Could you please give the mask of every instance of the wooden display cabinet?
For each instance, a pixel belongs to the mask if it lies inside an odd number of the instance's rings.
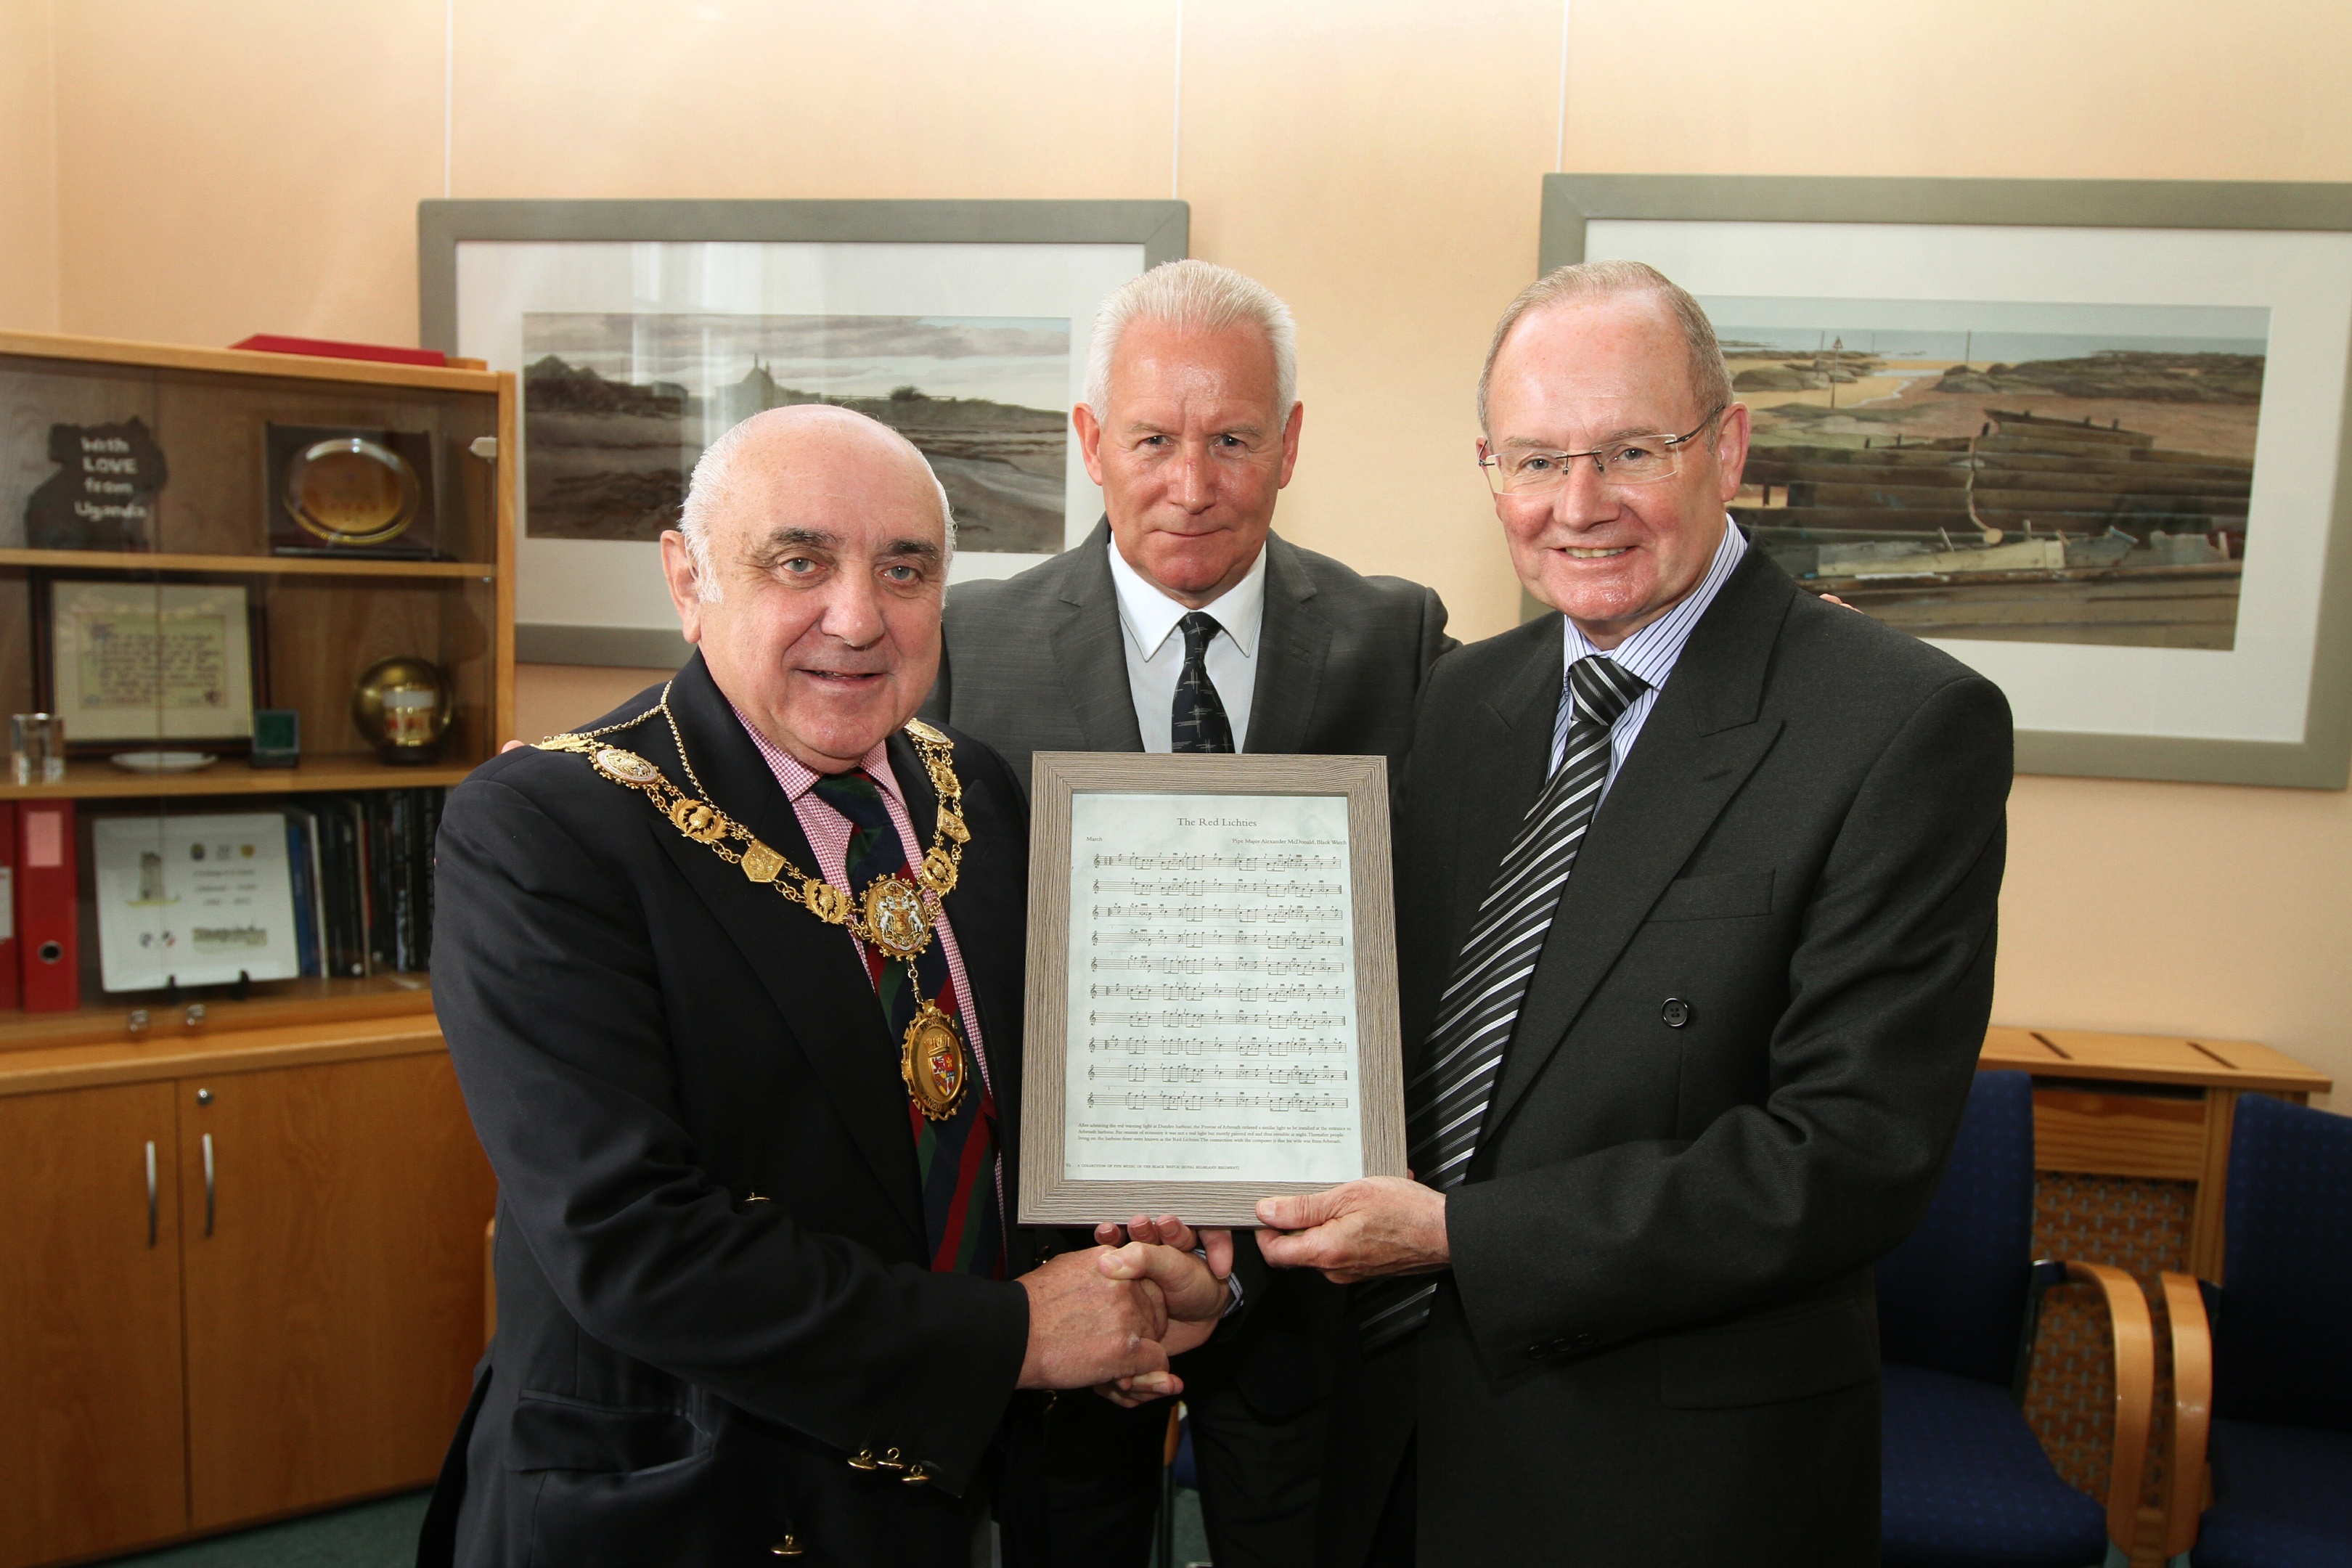
[[[0,332],[0,712],[34,709],[36,607],[45,580],[244,584],[258,616],[257,704],[300,712],[301,765],[263,770],[231,753],[196,773],[155,776],[77,755],[60,784],[0,784],[0,801],[76,799],[84,908],[79,1011],[0,1014],[0,1183],[17,1215],[0,1237],[0,1568],[73,1562],[430,1482],[466,1398],[484,1315],[481,1237],[496,1196],[437,1028],[426,974],[389,973],[106,994],[90,904],[89,820],[100,815],[267,811],[289,795],[455,785],[513,731],[513,475],[493,456],[515,451],[514,378],[479,372]],[[269,423],[425,432],[432,442],[436,558],[394,560],[275,555],[268,547]],[[115,424],[135,416],[154,434],[169,470],[136,549],[30,549],[22,526],[29,496],[51,475],[50,426]],[[401,768],[379,762],[349,717],[360,672],[390,655],[422,656],[447,672],[456,710],[437,763]]]

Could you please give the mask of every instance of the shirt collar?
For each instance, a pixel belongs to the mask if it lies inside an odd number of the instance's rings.
[[[1122,556],[1114,539],[1106,542],[1123,627],[1147,659],[1155,656],[1189,609],[1145,580]],[[1244,578],[1203,608],[1234,641],[1244,658],[1254,658],[1254,647],[1261,628],[1267,553],[1264,546]]]
[[[1727,519],[1724,535],[1705,574],[1695,590],[1665,614],[1608,651],[1595,647],[1571,620],[1563,616],[1566,670],[1582,658],[1603,653],[1621,668],[1642,679],[1653,690],[1664,686],[1695,627],[1749,546],[1738,524]]]
[[[730,700],[730,708],[792,803],[797,805],[802,797],[813,789],[821,776],[772,743]],[[877,744],[856,763],[903,806],[904,798],[887,757],[887,737]]]

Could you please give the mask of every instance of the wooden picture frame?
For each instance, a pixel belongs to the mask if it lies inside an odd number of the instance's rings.
[[[2346,370],[2352,324],[2352,184],[2238,182],[1607,174],[1571,173],[1544,177],[1539,269],[1591,259],[1635,258],[1658,266],[1717,314],[1717,301],[1738,300],[1746,319],[1717,321],[1719,330],[1793,323],[1801,308],[1834,304],[1847,324],[1909,331],[1928,318],[1912,308],[2134,312],[2248,311],[2268,315],[2257,433],[2233,527],[2243,587],[2233,586],[2227,640],[2165,643],[2134,637],[1990,635],[1948,628],[1922,633],[2003,687],[2017,715],[2016,768],[2022,773],[2343,789],[2352,773],[2352,404]],[[2052,386],[2052,412],[2109,425],[2112,409]],[[2089,580],[2098,574],[2069,552],[2063,569],[2009,572],[2011,582]],[[1959,580],[1933,559],[1918,575],[1926,594]],[[2016,514],[1992,517],[2014,541],[2030,536]],[[2033,398],[1995,399],[2032,424]],[[1982,367],[1992,381],[2032,367],[1992,363]],[[2157,437],[2156,443],[2219,450],[2201,440]],[[2082,525],[2040,518],[2042,539],[2064,529]],[[2116,526],[2155,543],[2127,517]]]
[[[162,581],[129,577],[87,578],[37,573],[32,577],[36,703],[65,719],[68,754],[88,757],[142,748],[192,746],[231,755],[249,752],[254,710],[268,705],[266,613],[245,583]],[[143,599],[160,625],[167,617],[199,615],[220,620],[223,701],[216,705],[175,709],[159,701],[153,710],[110,707],[95,713],[84,700],[82,660],[68,644],[87,614],[140,615]],[[133,712],[152,714],[152,722],[131,717]]]
[[[1173,1212],[1193,1224],[1250,1226],[1260,1196],[1319,1190],[1357,1176],[1406,1174],[1386,764],[1381,757],[1038,752],[1034,759],[1020,1223],[1080,1225]],[[1170,882],[1140,882],[1136,873],[1155,871],[1202,898],[1200,904],[1092,904],[1076,923],[1095,942],[1086,981],[1096,996],[1205,1004],[1192,1012],[1112,1013],[1074,1052],[1073,889],[1081,854],[1073,822],[1135,809],[1106,799],[1147,796],[1202,847],[1135,855],[1108,841],[1097,854],[1097,898],[1169,896]],[[1071,1153],[1149,1145],[1165,1120],[1138,1119],[1204,1110],[1242,1121],[1198,1124],[1209,1142],[1259,1167],[1313,1167],[1313,1179],[1213,1178],[1071,1173]],[[1330,880],[1339,865],[1328,837],[1303,840],[1218,810],[1238,797],[1304,797],[1322,805],[1258,814],[1345,824],[1345,887]],[[1124,1124],[1070,1138],[1076,1095],[1115,1094]],[[1114,1086],[1098,1091],[1079,1084],[1075,1057],[1086,1056],[1090,1081]],[[1244,1016],[1250,1001],[1292,1010]],[[1349,1161],[1343,1116],[1360,1158]],[[1202,1163],[1181,1153],[1164,1163]]]

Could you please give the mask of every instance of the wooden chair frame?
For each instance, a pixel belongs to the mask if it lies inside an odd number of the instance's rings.
[[[2197,1541],[2209,1491],[2208,1446],[2210,1427],[2214,1364],[2210,1325],[2200,1282],[2192,1276],[2166,1270],[2160,1278],[2170,1324],[2173,1416],[2172,1464],[2164,1500],[2166,1520],[2163,1551],[2168,1563],[2183,1562]]]
[[[2032,1342],[2038,1332],[2042,1298],[2047,1289],[2060,1284],[2086,1284],[2099,1289],[2108,1310],[2115,1379],[2114,1437],[2105,1508],[2110,1543],[2127,1559],[2137,1530],[2139,1501],[2151,1440],[2154,1412],[2155,1354],[2152,1316],[2146,1294],[2131,1275],[2116,1267],[2073,1261],[2038,1261],[2021,1349],[2015,1393],[2021,1405],[2025,1395]]]

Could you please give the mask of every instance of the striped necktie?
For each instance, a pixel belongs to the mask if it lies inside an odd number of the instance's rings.
[[[1648,684],[1603,656],[1578,659],[1567,677],[1574,700],[1563,760],[1529,811],[1495,873],[1444,994],[1421,1070],[1406,1087],[1409,1161],[1419,1180],[1443,1193],[1461,1184],[1475,1151],[1501,1061],[1549,931],[1608,776],[1612,726]],[[1402,1340],[1426,1322],[1436,1286],[1430,1277],[1407,1276],[1368,1282],[1357,1289],[1350,1305],[1367,1356]]]
[[[997,1198],[996,1109],[984,1078],[971,1084],[952,1116],[931,1121],[910,1099],[906,1104],[916,1152],[931,1270],[1003,1278],[1004,1238]],[[859,892],[887,874],[912,881],[905,847],[876,781],[862,769],[818,778],[814,792],[851,823],[855,830],[845,854],[846,880]],[[908,985],[908,965],[888,960],[869,945],[862,950],[896,1050],[918,1012],[913,985]],[[958,1022],[971,1050],[970,1027],[938,934],[912,964],[923,993]],[[976,1056],[971,1070],[979,1078]]]

